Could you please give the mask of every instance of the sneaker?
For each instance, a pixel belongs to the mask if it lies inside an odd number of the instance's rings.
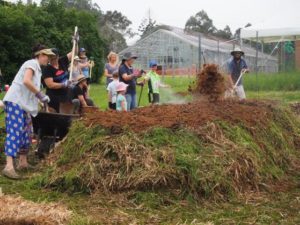
[[[9,170],[7,169],[3,169],[2,172],[3,175],[8,178],[16,180],[21,179],[21,177],[16,173],[14,169]]]

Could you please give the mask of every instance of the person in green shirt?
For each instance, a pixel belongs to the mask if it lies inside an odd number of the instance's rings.
[[[161,83],[161,80],[159,75],[157,72],[158,65],[156,61],[155,60],[151,60],[149,64],[151,70],[146,74],[144,82],[148,82],[148,93],[149,103],[155,104],[159,104],[160,100],[160,87],[164,87],[166,88],[170,86],[166,85],[165,85]]]

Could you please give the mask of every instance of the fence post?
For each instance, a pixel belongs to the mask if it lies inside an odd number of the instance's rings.
[[[258,80],[258,50],[259,52],[258,47],[259,43],[257,42],[259,42],[258,38],[259,38],[258,34],[259,35],[258,31],[256,31],[256,55],[255,64],[256,80],[257,96],[258,98],[259,96],[257,95],[259,95]]]
[[[201,38],[201,33],[199,33],[199,41],[198,54],[199,68],[198,66],[199,70],[200,71],[201,71],[202,61],[202,45],[201,47],[202,42],[201,44],[202,40],[201,42],[202,36]]]

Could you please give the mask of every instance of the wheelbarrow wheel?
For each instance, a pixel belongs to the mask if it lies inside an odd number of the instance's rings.
[[[45,156],[49,154],[51,150],[52,149],[54,148],[56,139],[55,137],[43,137],[39,142],[38,148],[37,151],[38,157],[41,159],[45,158]]]

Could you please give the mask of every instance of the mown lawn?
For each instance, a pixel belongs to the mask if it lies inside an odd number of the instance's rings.
[[[300,100],[300,72],[291,72],[293,73],[279,74],[260,74],[257,76],[254,74],[246,74],[244,78],[244,83],[246,94],[249,99],[264,99],[281,100],[285,102],[292,102]],[[189,85],[195,81],[195,76],[167,76],[162,78],[163,82],[171,86],[171,90],[166,91],[162,91],[161,96],[163,98],[167,98],[166,94],[167,95],[173,95],[178,92],[187,92]],[[102,109],[107,109],[107,94],[105,89],[105,85],[101,84],[92,84],[90,92],[91,96],[97,105]],[[143,89],[140,106],[144,106],[148,105],[147,88],[147,84]],[[138,85],[137,90],[137,98],[138,100],[142,89]]]

